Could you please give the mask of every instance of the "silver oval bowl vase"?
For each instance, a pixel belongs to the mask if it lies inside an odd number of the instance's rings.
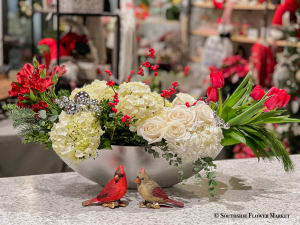
[[[124,165],[127,180],[128,188],[132,189],[136,189],[135,179],[140,169],[144,167],[150,176],[164,188],[172,186],[180,182],[178,174],[178,168],[169,164],[165,158],[154,158],[152,154],[147,153],[143,147],[129,146],[112,146],[112,149],[108,150],[99,150],[96,158],[89,158],[77,163],[72,163],[67,159],[61,157],[68,166],[81,175],[103,186],[113,177],[115,170],[120,164]],[[193,174],[192,170],[193,166],[191,162],[180,167],[184,173],[184,179],[190,178]]]

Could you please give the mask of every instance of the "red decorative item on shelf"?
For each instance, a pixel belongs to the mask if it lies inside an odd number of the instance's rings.
[[[105,186],[97,196],[97,197],[91,199],[83,202],[81,206],[88,206],[92,204],[98,204],[111,203],[107,205],[111,208],[114,208],[114,204],[112,204],[113,202],[117,202],[117,206],[125,206],[127,205],[119,200],[126,194],[127,190],[127,182],[126,175],[124,171],[124,166],[120,165],[115,172],[114,176]]]
[[[38,44],[38,46],[40,46],[44,45],[48,47],[50,52],[50,61],[52,60],[56,60],[57,58],[57,43],[55,39],[51,38],[43,38]],[[60,46],[60,57],[69,56],[70,56],[70,54],[61,44]]]
[[[240,78],[246,76],[249,71],[249,65],[248,60],[247,60],[243,58],[239,55],[234,56],[228,57],[224,59],[222,64],[220,68],[212,67],[209,68],[211,72],[222,72],[223,75],[225,79],[231,82],[232,82],[233,75],[234,76],[236,75]]]
[[[213,4],[214,4],[215,8],[220,9],[221,9],[225,6],[224,5],[225,0],[212,0]]]
[[[298,0],[284,0],[286,1],[278,6],[277,6],[272,22],[273,25],[282,25],[282,19],[283,15],[287,12],[290,12],[290,16],[292,20],[295,20],[296,18],[295,13],[298,7],[299,7]]]
[[[73,32],[69,32],[63,36],[60,41],[61,45],[65,48],[68,53],[71,54],[74,49],[75,49],[77,41],[78,42],[80,42],[84,44],[87,44],[88,40],[86,36],[84,35],[79,35]]]
[[[269,46],[267,46],[261,43],[256,43],[252,46],[251,51],[251,59],[253,63],[256,70],[257,76],[257,82],[263,87],[270,87],[272,83],[272,74],[273,74],[276,63],[272,52]]]

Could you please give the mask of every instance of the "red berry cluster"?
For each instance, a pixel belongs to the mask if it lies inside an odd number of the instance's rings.
[[[125,114],[122,118],[121,121],[123,124],[124,122],[126,126],[129,126],[129,122],[131,117],[130,116]]]
[[[171,98],[171,96],[175,94],[177,92],[178,82],[176,81],[172,83],[172,87],[167,90],[162,90],[161,97],[166,98]]]
[[[105,84],[108,86],[113,87],[115,84],[115,82],[111,80],[110,80]]]
[[[153,58],[155,58],[155,50],[153,48],[149,48],[148,51],[148,57]]]
[[[146,75],[145,74],[144,68],[148,68],[152,71],[154,72],[154,76],[157,77],[158,75],[158,74],[157,70],[159,69],[159,65],[152,65],[147,58],[146,61],[142,62],[142,65],[140,65],[138,71],[137,70],[137,75],[142,76]],[[153,48],[149,48],[147,57],[150,58],[155,58],[155,52]],[[132,75],[136,74],[135,70],[131,70],[130,74],[127,79],[126,82],[130,82]]]

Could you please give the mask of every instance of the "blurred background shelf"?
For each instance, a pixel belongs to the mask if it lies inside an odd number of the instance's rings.
[[[168,20],[163,18],[157,17],[148,17],[147,19],[143,20],[137,20],[137,24],[151,24],[156,25],[154,24],[167,25],[180,25],[180,21],[176,20]]]
[[[191,56],[191,61],[196,63],[200,63],[201,61],[201,60],[200,56]]]
[[[246,10],[261,11],[265,10],[266,6],[265,4],[260,4],[252,5],[240,3],[236,4],[233,7],[234,10]],[[194,1],[193,6],[200,8],[211,9],[215,9],[215,7],[212,2],[195,2]],[[275,10],[276,8],[276,6],[272,4],[268,4],[268,10]]]
[[[263,41],[263,39],[252,39],[242,35],[233,35],[231,38],[232,41],[237,43],[252,44],[257,43],[255,42]],[[277,41],[273,40],[269,40],[268,43],[271,44],[277,43],[276,44],[277,46],[282,47],[296,47],[300,48],[300,42],[295,42],[297,43],[291,42],[289,42],[285,40],[279,40]],[[192,33],[192,35],[198,36],[209,37],[209,36],[218,35],[218,32],[216,31],[210,31],[204,30],[206,31],[198,30],[193,30]]]

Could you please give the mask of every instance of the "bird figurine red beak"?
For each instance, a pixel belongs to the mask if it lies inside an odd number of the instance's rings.
[[[126,202],[119,200],[126,194],[127,190],[127,182],[126,175],[124,170],[124,166],[121,164],[116,170],[114,176],[105,186],[97,196],[97,197],[91,199],[83,202],[81,206],[87,206],[93,204],[99,204],[104,207],[114,208],[119,207],[125,207],[127,206]]]
[[[179,207],[184,207],[184,204],[180,202],[170,199],[168,196],[158,184],[152,179],[149,176],[146,172],[144,168],[142,168],[136,178],[136,180],[138,191],[145,201],[145,202],[140,203],[140,207],[143,208],[151,208],[158,209],[160,208],[160,204],[170,204]]]

